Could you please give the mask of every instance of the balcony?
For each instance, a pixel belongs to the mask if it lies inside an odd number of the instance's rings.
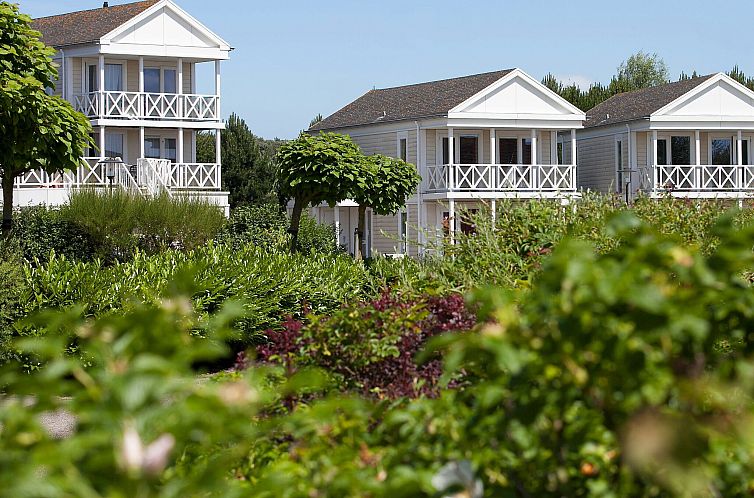
[[[667,193],[678,196],[713,197],[744,197],[754,195],[754,166],[748,165],[659,165],[653,168],[641,168],[642,186],[648,187],[652,194],[657,195]]]
[[[150,93],[144,92],[105,91],[74,95],[74,108],[91,119],[165,120],[204,121],[219,121],[220,96],[214,95]]]
[[[556,194],[576,191],[576,165],[493,164],[428,165],[424,182],[424,191],[428,193],[443,193],[456,192],[481,193],[485,192],[507,194],[503,197],[517,195],[528,196],[532,194]]]

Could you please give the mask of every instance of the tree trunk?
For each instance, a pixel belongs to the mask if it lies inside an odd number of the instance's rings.
[[[364,258],[369,257],[368,250],[366,246],[365,232],[366,218],[366,205],[358,205],[358,212],[357,244],[355,247],[355,259],[360,260]]]
[[[291,235],[290,248],[290,252],[293,253],[298,251],[298,237],[301,217],[304,206],[308,204],[297,198],[295,198],[290,224],[289,231]]]
[[[14,178],[7,170],[2,177],[3,203],[2,238],[9,238],[11,232],[12,226],[13,202],[13,184]]]

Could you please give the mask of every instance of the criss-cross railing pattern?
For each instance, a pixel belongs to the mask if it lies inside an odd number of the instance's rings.
[[[736,165],[659,165],[654,168],[654,191],[713,192],[725,192],[754,190],[754,166],[744,165],[740,166]]]
[[[221,169],[219,164],[191,163],[177,163],[172,165],[170,175],[171,187],[179,189],[195,189],[212,190],[221,188]]]
[[[17,178],[14,184],[15,188],[74,188],[89,187],[98,188],[111,186],[128,190],[138,190],[138,183],[129,170],[128,164],[111,164],[113,178],[111,183],[107,175],[107,165],[101,162],[101,158],[82,158],[80,166],[74,171],[55,172],[50,174],[41,169],[34,169]]]
[[[220,97],[215,95],[179,94],[135,92],[107,91],[81,94],[74,96],[74,108],[90,118],[145,119],[178,119],[196,121],[219,121],[219,109]]]
[[[425,189],[429,192],[454,191],[532,191],[541,192],[576,191],[576,165],[484,164],[455,164],[453,165],[432,165],[427,167],[427,177],[425,181]]]

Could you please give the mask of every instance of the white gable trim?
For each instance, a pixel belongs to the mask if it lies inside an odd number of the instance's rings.
[[[650,115],[650,119],[655,118],[661,118],[666,116],[670,116],[669,112],[686,103],[691,101],[710,87],[722,81],[730,85],[737,90],[750,98],[754,101],[754,92],[730,77],[723,73],[718,73],[706,81],[662,107]],[[688,117],[689,120],[693,120],[693,117]],[[679,119],[679,117],[675,117],[672,119]],[[709,119],[709,117],[703,119]]]
[[[170,0],[162,0],[113,30],[100,39],[100,44],[105,45],[109,45],[113,39],[122,33],[135,26],[143,20],[164,8],[170,10],[188,23],[192,27],[218,45],[218,49],[226,52],[232,49],[228,43],[210,30],[196,19]]]
[[[516,78],[520,78],[526,81],[543,94],[543,97],[551,100],[573,114],[572,118],[582,120],[586,119],[585,113],[535,79],[519,68],[515,68],[511,72],[453,108],[449,112],[449,114],[462,112],[462,110],[472,105],[488,95],[494,92],[499,88],[506,84],[511,80]]]

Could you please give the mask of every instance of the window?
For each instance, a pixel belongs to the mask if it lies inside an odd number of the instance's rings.
[[[690,147],[691,143],[690,136],[671,136],[671,160],[673,165],[691,165],[691,160]]]
[[[404,161],[407,161],[407,139],[405,138],[400,138],[399,143],[399,158]]]
[[[163,89],[164,93],[173,94],[177,94],[177,73],[175,69],[164,69],[164,87]]]
[[[563,161],[563,143],[561,142],[557,144],[557,164],[562,165],[560,164],[564,164]]]
[[[87,70],[88,70],[87,75],[87,86],[88,92],[94,92],[98,91],[98,84],[97,65],[88,65]]]
[[[657,165],[668,165],[667,144],[667,139],[657,139]]]
[[[450,164],[449,157],[449,141],[447,137],[443,137],[442,140],[442,164]]]
[[[461,232],[466,235],[472,235],[476,234],[476,226],[474,222],[474,218],[478,213],[478,209],[471,209],[463,213],[460,224],[461,224]]]
[[[459,140],[459,160],[460,164],[478,164],[478,136],[461,136]]]
[[[521,164],[531,164],[532,158],[532,142],[530,138],[525,138],[521,140],[522,146],[522,159]]]
[[[732,164],[732,139],[728,138],[716,138],[711,141],[711,147],[712,165],[728,165]]]
[[[743,139],[741,144],[742,148],[742,165],[749,165],[749,155],[748,146],[749,140],[747,139]]]
[[[617,181],[617,192],[622,193],[624,192],[624,185],[629,182],[625,171],[623,165],[623,148],[622,141],[618,140],[616,142],[616,159]]]
[[[105,157],[121,158],[122,160],[124,157],[124,151],[123,134],[114,134],[106,133],[105,138]]]
[[[177,159],[177,153],[176,138],[165,138],[164,141],[165,150],[164,159],[169,159],[173,163],[175,163]]]
[[[447,210],[443,212],[442,223],[442,229],[444,237],[449,238],[450,234],[451,225],[450,214]]]
[[[399,226],[400,230],[401,248],[401,253],[406,254],[408,250],[408,214],[405,210],[400,212],[400,219]]]
[[[500,138],[499,141],[499,150],[500,164],[518,164],[518,159],[517,140],[514,138]]]
[[[156,137],[149,137],[145,139],[145,158],[152,158],[159,159],[161,154],[160,147],[160,138]]]
[[[96,146],[93,145],[87,149],[87,157],[97,157],[100,155]],[[98,144],[97,136],[93,133],[92,132],[89,136],[93,144]]]
[[[161,89],[161,76],[159,68],[144,68],[144,91],[148,93],[160,93]]]
[[[123,66],[120,64],[105,64],[105,91],[109,91],[118,92],[123,91]]]

